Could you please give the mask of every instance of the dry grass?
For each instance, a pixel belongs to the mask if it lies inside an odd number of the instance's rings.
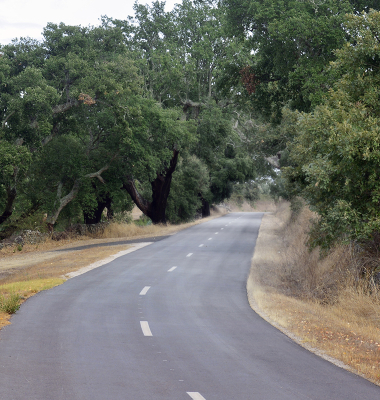
[[[162,224],[155,225],[139,226],[134,224],[116,223],[112,223],[106,227],[103,233],[99,237],[104,239],[115,238],[121,238],[125,239],[136,238],[140,238],[154,236],[169,235],[179,230],[179,226],[173,225],[160,225]]]
[[[327,257],[321,259],[317,250],[310,253],[305,244],[310,219],[313,215],[305,208],[296,220],[291,221],[289,205],[282,203],[275,214],[265,216],[257,243],[247,288],[251,305],[263,311],[274,324],[296,336],[302,344],[321,350],[329,356],[341,361],[354,371],[380,385],[380,296],[374,285],[358,280],[358,267],[362,263],[348,247],[335,248]]]
[[[46,290],[61,284],[66,280],[61,277],[58,278],[36,279],[26,281],[16,282],[0,285],[0,297],[5,300],[9,300],[13,296],[17,296],[17,307],[10,313],[0,311],[0,329],[10,323],[10,314],[18,309],[19,305],[28,298],[41,291]]]
[[[277,208],[276,202],[271,199],[260,199],[254,203],[254,206],[252,206],[247,202],[245,201],[241,204],[237,204],[236,202],[232,202],[230,201],[226,203],[227,208],[231,211],[234,212],[275,212]]]

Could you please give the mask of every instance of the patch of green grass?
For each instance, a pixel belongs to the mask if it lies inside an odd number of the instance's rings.
[[[150,218],[144,215],[143,215],[137,220],[133,221],[135,225],[140,226],[147,226],[152,224],[152,222]]]
[[[0,311],[10,314],[14,313],[18,310],[23,299],[27,298],[38,292],[52,288],[65,282],[65,279],[59,278],[49,278],[45,279],[41,279],[22,281],[16,282],[0,285]]]
[[[2,311],[9,314],[13,314],[19,309],[20,305],[21,296],[19,294],[15,293],[11,293],[7,296],[0,295],[0,311]]]

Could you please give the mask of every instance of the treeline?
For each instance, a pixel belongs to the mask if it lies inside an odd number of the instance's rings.
[[[43,42],[21,39],[1,47],[0,70],[0,164],[0,236],[10,232],[17,223],[35,213],[46,213],[50,230],[61,220],[81,219],[86,223],[97,223],[106,208],[109,216],[130,209],[134,203],[155,223],[193,219],[196,214],[208,215],[210,205],[228,198],[234,189],[253,200],[257,197],[259,179],[273,179],[272,194],[290,199],[303,198],[319,216],[311,235],[311,244],[328,247],[340,240],[364,241],[374,239],[380,231],[379,204],[380,195],[379,174],[380,14],[377,0],[185,0],[170,12],[164,12],[164,3],[154,2],[151,6],[135,4],[135,15],[125,21],[103,17],[99,28],[47,24]]]
[[[263,141],[268,147],[277,146],[277,160],[269,159],[273,163],[277,162],[280,169],[273,186],[273,193],[292,200],[302,197],[318,217],[310,234],[310,245],[328,248],[342,241],[353,241],[358,244],[370,242],[378,247],[380,227],[380,96],[380,15],[378,1],[334,0],[315,1],[227,0],[228,9],[229,32],[244,41],[251,50],[252,58],[244,73],[246,91],[244,96],[256,113],[256,120],[269,124],[263,131]]]
[[[135,4],[135,16],[125,21],[103,17],[101,27],[86,27],[48,24],[44,30],[42,42],[21,38],[1,47],[0,70],[0,236],[5,237],[14,231],[21,222],[32,215],[47,213],[46,222],[50,230],[60,221],[99,223],[106,208],[109,217],[129,209],[135,204],[155,223],[176,222],[192,219],[196,214],[209,215],[211,205],[229,197],[234,184],[252,180],[257,176],[255,162],[247,148],[246,139],[234,127],[235,106],[231,95],[223,94],[218,83],[226,63],[231,63],[241,46],[225,34],[224,9],[208,3],[187,0],[170,12],[164,12],[164,3],[154,2],[151,6]]]

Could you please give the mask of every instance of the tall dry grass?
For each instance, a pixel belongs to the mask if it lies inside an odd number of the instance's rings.
[[[133,223],[118,223],[111,223],[103,230],[105,231],[96,237],[101,238],[134,238],[139,237],[159,235],[163,235],[163,232],[170,231],[170,226],[165,226],[160,224],[154,225],[139,226]]]
[[[313,214],[306,206],[296,216],[290,212],[289,204],[281,203],[275,214],[265,217],[261,228],[250,276],[247,286],[251,304],[259,306],[274,324],[285,329],[300,338],[300,342],[318,349],[334,358],[342,361],[356,372],[379,384],[380,380],[380,288],[367,272],[380,263],[380,256],[376,249],[376,243],[368,244],[369,251],[365,248],[352,245],[336,247],[322,258],[318,249],[310,251],[307,245],[308,233]]]

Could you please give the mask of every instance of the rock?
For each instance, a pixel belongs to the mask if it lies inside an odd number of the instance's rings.
[[[24,245],[24,240],[22,236],[21,235],[16,237],[15,236],[14,243],[22,245]]]

